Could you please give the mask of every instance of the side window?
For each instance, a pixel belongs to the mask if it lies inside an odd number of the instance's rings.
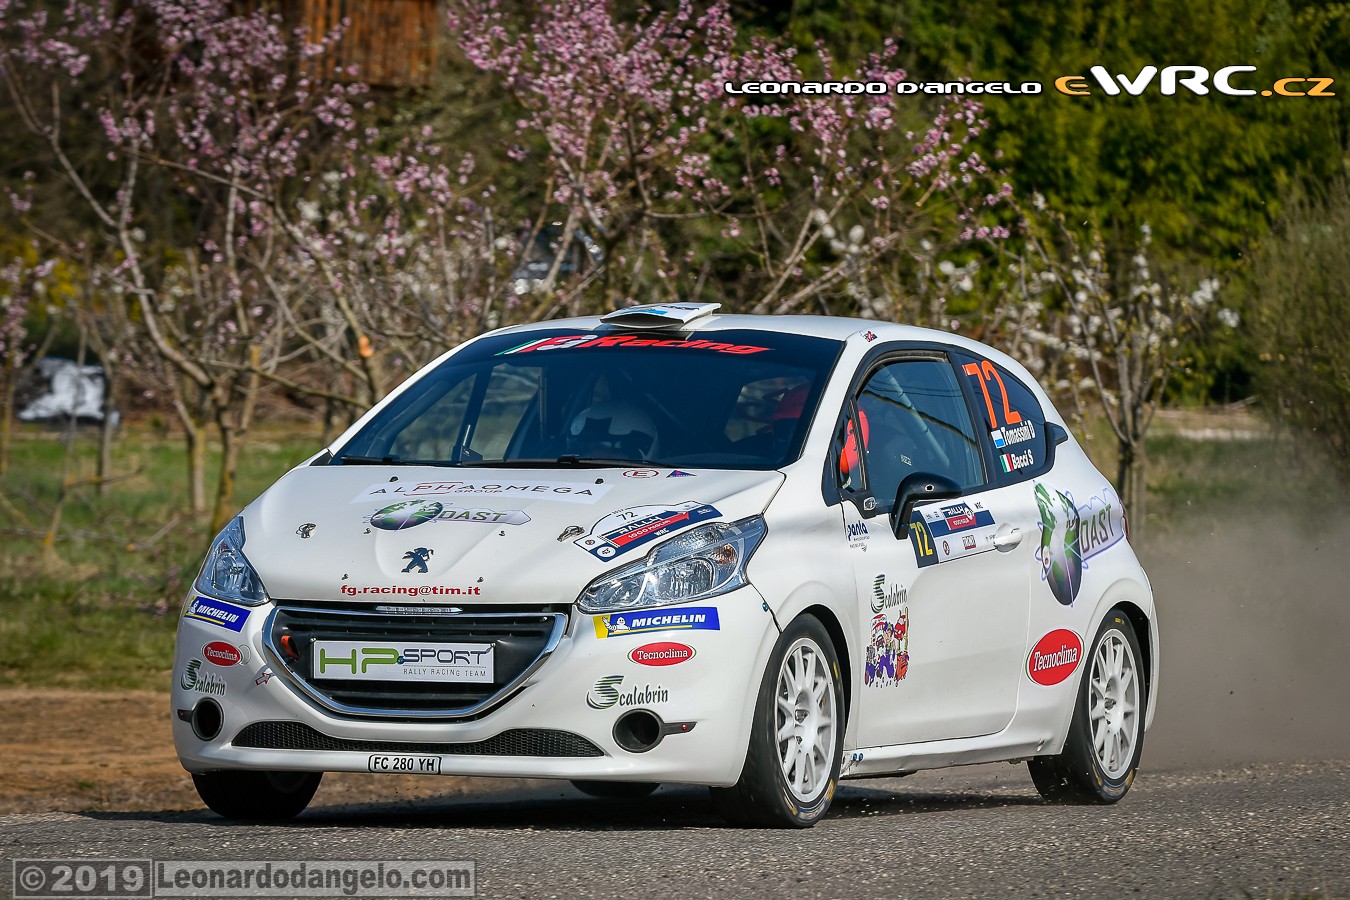
[[[981,428],[988,436],[994,455],[994,474],[1003,480],[1019,480],[1039,473],[1048,459],[1044,415],[1040,404],[1030,390],[1014,375],[989,361],[964,355],[957,355],[957,364],[971,390],[975,407],[983,413]]]
[[[889,510],[901,480],[911,473],[920,472],[946,476],[968,491],[980,487],[985,481],[977,436],[962,389],[950,365],[945,360],[915,359],[887,363],[870,375],[856,398],[856,403],[867,485],[880,510]],[[844,455],[846,459],[849,435],[844,435]]]

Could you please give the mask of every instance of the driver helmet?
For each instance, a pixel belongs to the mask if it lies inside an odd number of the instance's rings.
[[[567,433],[569,449],[579,455],[642,459],[652,458],[658,451],[658,439],[656,425],[651,416],[633,403],[620,400],[609,400],[595,403],[578,414],[571,422]]]

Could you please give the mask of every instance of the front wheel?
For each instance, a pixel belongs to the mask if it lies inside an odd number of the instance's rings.
[[[1084,673],[1064,750],[1058,756],[1033,758],[1027,762],[1035,785],[1043,797],[1051,801],[1112,804],[1122,798],[1133,784],[1142,749],[1146,697],[1139,645],[1131,622],[1116,608],[1106,616],[1093,641],[1088,670]]]
[[[828,633],[816,617],[804,614],[788,626],[775,645],[758,694],[747,755],[740,779],[732,788],[711,788],[712,800],[723,816],[733,823],[769,827],[809,827],[825,815],[834,796],[839,776],[844,729],[843,688],[837,655]]]
[[[192,779],[200,797],[211,810],[226,818],[246,820],[279,821],[293,818],[306,808],[320,784],[323,773],[228,770],[193,774]]]

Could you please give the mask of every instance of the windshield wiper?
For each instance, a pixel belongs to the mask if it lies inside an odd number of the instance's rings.
[[[430,466],[452,467],[459,464],[444,460],[429,460],[407,459],[389,456],[379,457],[352,455],[344,455],[334,459],[335,463],[345,465],[365,465]]]
[[[644,467],[668,466],[649,461],[598,457],[586,457],[573,454],[565,454],[554,458],[488,460],[460,463],[466,467],[503,468],[549,468],[561,466],[573,466],[589,468]]]

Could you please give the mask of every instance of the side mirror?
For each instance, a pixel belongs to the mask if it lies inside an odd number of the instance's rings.
[[[915,505],[922,502],[952,499],[961,496],[961,487],[951,479],[940,475],[919,472],[908,475],[900,482],[890,515],[893,532],[898,539],[904,536]]]
[[[1057,446],[1069,439],[1069,435],[1063,427],[1048,421],[1045,426],[1046,456],[1046,465],[1053,464]]]

